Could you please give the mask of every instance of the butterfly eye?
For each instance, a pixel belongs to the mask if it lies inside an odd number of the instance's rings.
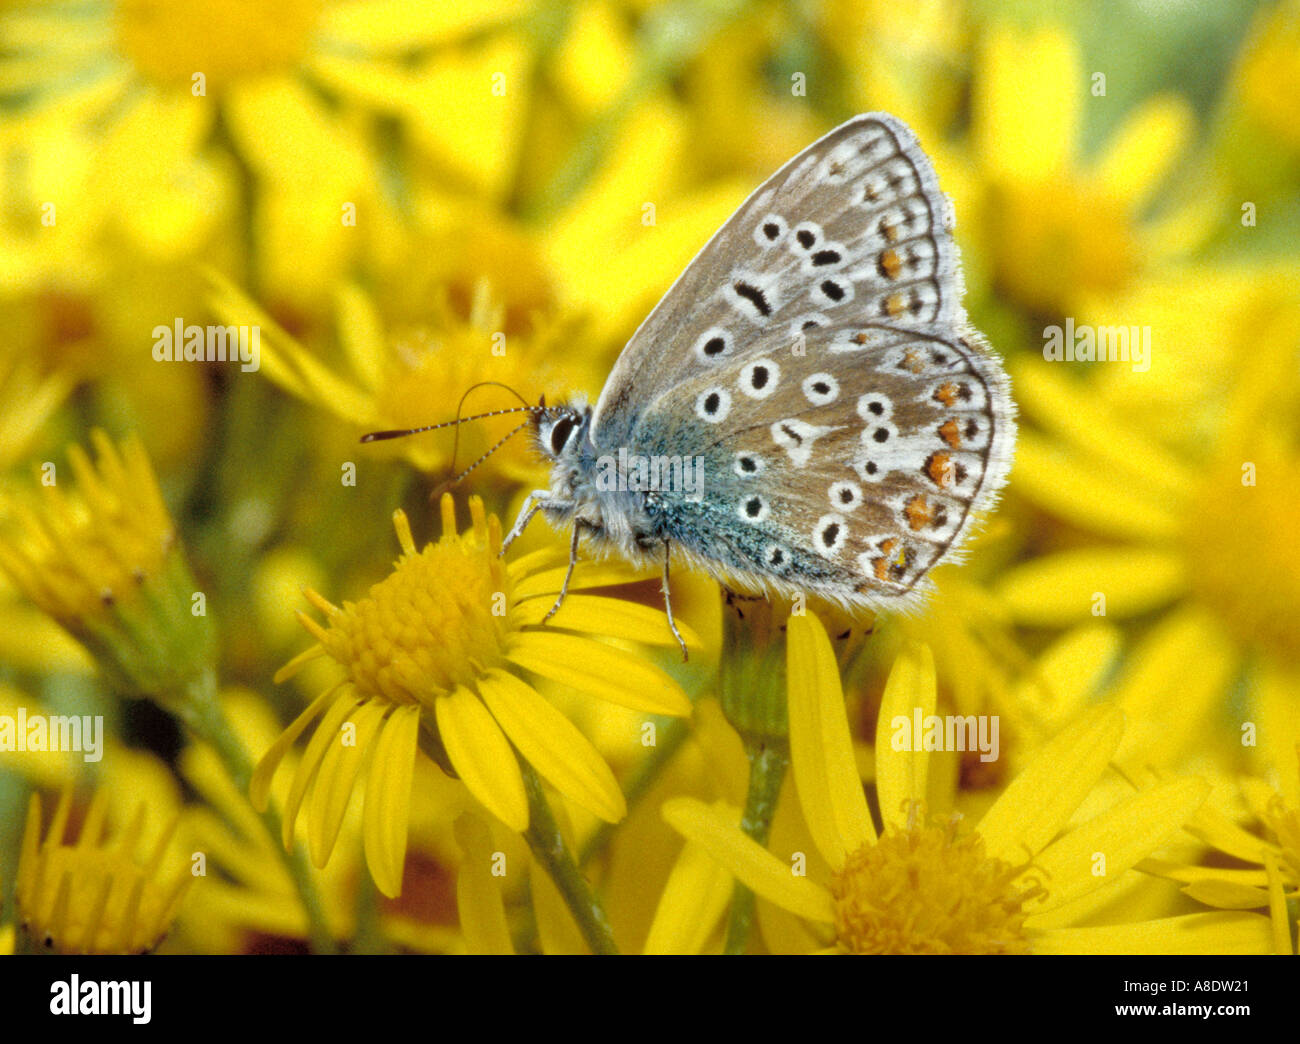
[[[575,420],[571,417],[565,416],[555,423],[551,433],[551,450],[557,456],[562,453],[575,425]]]

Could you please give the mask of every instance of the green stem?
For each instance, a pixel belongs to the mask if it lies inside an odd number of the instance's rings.
[[[761,738],[745,735],[744,742],[750,769],[748,792],[741,826],[744,833],[759,844],[766,846],[779,795],[789,761],[789,747],[783,739],[769,735]],[[755,901],[754,892],[738,881],[734,889],[724,950],[728,954],[742,954],[747,951],[753,923]]]
[[[617,950],[607,916],[601,903],[582,874],[546,800],[540,780],[526,759],[519,758],[529,804],[530,821],[524,837],[534,856],[554,882],[594,954],[617,954]]]
[[[169,701],[195,736],[212,746],[239,792],[246,797],[253,770],[253,762],[223,713],[215,695],[215,680],[209,675],[193,685],[181,700]],[[294,883],[308,917],[310,945],[315,953],[336,954],[337,949],[309,868],[305,851],[301,845],[295,845],[292,851],[286,851],[280,843],[282,823],[278,809],[272,804],[260,815]]]

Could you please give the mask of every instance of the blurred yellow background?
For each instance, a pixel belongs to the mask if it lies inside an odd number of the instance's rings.
[[[939,570],[939,593],[923,617],[885,621],[845,683],[862,746],[870,745],[883,676],[904,637],[934,648],[942,703],[1005,716],[1012,768],[1088,702],[1110,700],[1130,719],[1119,762],[1132,772],[1196,772],[1211,782],[1222,812],[1258,830],[1258,810],[1233,790],[1240,774],[1264,781],[1300,808],[1300,2],[1044,3],[719,0],[429,3],[424,0],[3,1],[0,26],[0,482],[10,508],[97,429],[140,438],[213,621],[219,679],[256,757],[321,685],[271,685],[276,670],[303,648],[300,587],[353,601],[387,573],[395,555],[390,516],[403,505],[421,545],[439,533],[431,494],[453,466],[450,433],[361,447],[362,432],[449,420],[472,384],[501,381],[532,402],[582,392],[594,399],[624,342],[702,244],[761,180],[821,134],[861,111],[888,110],[914,128],[955,208],[970,314],[1009,369],[1023,427],[1008,489],[965,566]],[[172,721],[150,705],[117,698],[84,651],[0,572],[0,704],[106,714],[111,734],[149,767],[27,766],[0,752],[0,887],[10,894],[29,793],[86,771],[102,786],[157,794],[156,807],[220,807]],[[463,949],[454,907],[456,844],[436,795],[414,810],[405,903],[384,926],[392,946]],[[268,949],[302,935],[283,882],[259,892],[267,913],[250,927],[213,891],[193,890],[176,949]],[[478,493],[505,521],[545,473],[520,438],[479,467],[455,494]],[[220,323],[260,329],[256,363],[160,360],[174,329]],[[1059,358],[1051,345],[1083,328],[1134,331],[1129,362]],[[973,807],[987,804],[1012,773],[954,759],[947,770]],[[611,870],[611,907],[638,946],[654,906]],[[506,417],[461,429],[455,463],[472,462],[513,426]],[[577,719],[616,767],[632,763],[619,723]],[[357,868],[338,857],[325,902],[354,913]],[[633,821],[626,836],[666,875],[665,836]],[[516,404],[500,387],[471,393],[466,413]],[[525,547],[563,545],[539,524]],[[716,603],[715,589],[699,584],[681,598]]]

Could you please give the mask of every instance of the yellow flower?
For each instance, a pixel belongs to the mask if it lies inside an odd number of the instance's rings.
[[[76,844],[65,841],[72,803],[70,787],[63,793],[44,841],[40,840],[41,806],[39,795],[32,793],[22,843],[16,889],[18,920],[36,945],[63,953],[113,954],[144,953],[155,948],[170,928],[187,889],[193,882],[187,859],[170,858],[171,872],[160,875],[175,826],[174,819],[143,863],[136,860],[134,853],[144,824],[145,808],[141,803],[128,828],[109,845],[103,835],[107,802],[98,792],[85,815]]]
[[[16,346],[10,337],[0,349],[0,468],[6,469],[25,457],[49,418],[61,405],[75,383],[70,374],[60,368],[46,373],[33,354]]]
[[[1300,772],[1288,772],[1279,790],[1256,776],[1240,780],[1240,791],[1251,822],[1243,826],[1214,808],[1202,807],[1186,828],[1216,852],[1239,865],[1233,867],[1178,864],[1168,860],[1146,860],[1141,869],[1184,883],[1183,892],[1206,905],[1227,910],[1268,909],[1273,930],[1271,953],[1293,955],[1294,905],[1300,894]],[[1300,744],[1294,750],[1300,763]]]
[[[215,277],[214,311],[228,323],[259,325],[265,374],[286,390],[344,420],[357,434],[377,430],[414,428],[454,419],[460,396],[482,382],[499,382],[524,394],[533,405],[543,393],[553,401],[577,385],[589,389],[593,376],[585,364],[552,362],[557,355],[569,360],[586,354],[559,345],[571,345],[578,335],[570,323],[542,323],[532,334],[506,334],[503,310],[491,304],[481,283],[467,320],[458,319],[445,304],[432,304],[432,322],[388,329],[373,299],[350,285],[338,293],[338,338],[351,372],[344,376],[332,370],[225,279]],[[421,471],[446,469],[456,437],[450,430],[370,445],[364,452],[385,456],[400,454]],[[524,414],[515,413],[466,424],[459,429],[456,463],[463,470],[521,425]],[[504,445],[485,465],[485,470],[517,480],[537,474],[538,463],[522,436]],[[462,409],[461,416],[520,406],[519,400],[497,388],[475,390]]]
[[[290,0],[271,13],[253,0],[194,5],[184,0],[93,0],[70,15],[68,3],[20,2],[0,5],[0,34],[8,43],[0,68],[14,103],[8,113],[16,155],[40,174],[38,200],[59,207],[59,246],[68,259],[99,239],[126,244],[174,265],[201,257],[238,271],[245,261],[229,254],[243,246],[255,246],[254,278],[275,300],[312,313],[353,263],[390,256],[412,207],[410,168],[439,170],[443,195],[470,187],[497,200],[508,192],[517,163],[529,76],[530,42],[491,0],[452,5],[393,4],[382,0]],[[49,263],[48,237],[27,237],[39,260]],[[453,46],[467,33],[481,34],[473,48]],[[493,88],[496,75],[504,78],[505,95]]]
[[[1246,311],[1261,318],[1213,350],[1230,354],[1232,365],[1224,367],[1202,413],[1183,396],[1183,417],[1200,435],[1166,437],[1107,396],[1043,363],[1016,366],[1013,375],[1026,423],[1017,450],[1016,491],[1071,526],[1073,539],[1007,571],[994,587],[1018,623],[1055,627],[1103,615],[1121,620],[1160,611],[1147,684],[1163,689],[1172,708],[1194,691],[1210,717],[1179,713],[1165,737],[1218,720],[1218,708],[1229,708],[1234,678],[1243,680],[1248,706],[1233,711],[1234,725],[1202,734],[1240,752],[1239,729],[1244,720],[1277,722],[1259,733],[1261,770],[1289,765],[1300,682],[1300,553],[1291,535],[1300,504],[1293,476],[1300,461],[1300,341],[1300,310],[1272,291],[1273,308]],[[1176,398],[1163,375],[1149,384],[1153,411],[1165,410]],[[1210,352],[1210,346],[1192,341],[1189,351]]]
[[[276,678],[283,681],[310,660],[327,656],[344,669],[344,679],[317,698],[262,757],[251,785],[255,806],[264,809],[271,778],[288,749],[312,722],[323,716],[296,772],[284,816],[284,841],[288,847],[300,806],[308,799],[309,848],[318,867],[328,861],[357,773],[368,759],[364,825],[366,859],[379,889],[390,897],[400,894],[412,771],[421,729],[427,730],[441,765],[457,774],[479,802],[515,831],[528,828],[529,811],[515,749],[559,792],[606,821],[618,821],[627,810],[616,780],[595,749],[523,676],[534,675],[644,713],[684,716],[691,710],[686,696],[672,679],[641,657],[595,639],[607,637],[669,645],[673,640],[662,612],[602,595],[570,594],[552,622],[542,626],[565,571],[544,567],[554,555],[547,549],[507,564],[501,558],[501,532],[497,517],[486,518],[481,500],[470,498],[472,526],[466,534],[456,534],[453,500],[442,498],[442,539],[417,551],[405,514],[397,512],[395,524],[403,553],[393,573],[358,603],[335,607],[313,591],[307,597],[329,617],[326,628],[299,614],[319,644],[296,658]],[[627,570],[589,565],[575,572],[572,590],[627,580]]]
[[[150,462],[137,436],[117,446],[98,429],[91,434],[99,456],[95,464],[78,445],[68,450],[78,495],[66,496],[59,484],[57,466],[48,463],[40,470],[39,504],[28,498],[8,497],[3,504],[12,532],[0,537],[0,564],[20,590],[90,650],[113,681],[127,693],[171,701],[210,683],[215,657],[215,637],[206,611],[196,611],[198,591],[181,551],[177,532],[161,496]]]
[[[946,129],[962,104],[963,74],[969,60],[969,4],[964,0],[942,0],[918,6],[896,4],[890,0],[827,0],[814,9],[824,43],[840,61],[849,90],[860,111],[885,110],[895,114],[918,130]]]
[[[1122,715],[1110,708],[1097,708],[1042,748],[968,833],[956,822],[925,822],[929,757],[924,751],[897,749],[891,741],[894,718],[933,714],[936,698],[933,663],[927,648],[916,643],[901,652],[886,688],[876,729],[876,793],[883,826],[874,824],[855,768],[834,653],[821,624],[810,614],[788,622],[788,665],[792,762],[800,809],[826,870],[826,880],[800,875],[801,858],[784,861],[740,833],[735,817],[690,798],[673,799],[664,805],[664,818],[763,898],[801,917],[829,953],[1184,952],[1259,952],[1267,939],[1267,921],[1254,915],[1213,914],[1095,927],[1073,925],[1070,904],[1113,883],[1175,831],[1201,803],[1207,790],[1199,781],[1175,779],[1132,795],[1078,826],[1071,818],[1102,776],[1123,732]],[[1105,874],[1096,873],[1098,854],[1105,858]]]
[[[1293,0],[1283,0],[1258,12],[1247,41],[1243,46],[1239,67],[1236,73],[1236,88],[1245,110],[1272,139],[1283,141],[1293,150],[1300,151],[1300,116],[1294,103],[1296,97],[1300,97],[1300,5]]]
[[[978,48],[974,63],[972,150],[984,184],[976,218],[992,262],[994,287],[1031,311],[1070,315],[1080,293],[1122,291],[1154,262],[1187,248],[1188,242],[1208,230],[1209,199],[1153,222],[1142,221],[1143,210],[1191,137],[1194,124],[1189,104],[1169,95],[1147,101],[1125,120],[1102,156],[1085,165],[1079,156],[1082,113],[1089,84],[1076,43],[1060,28],[1046,27],[1026,33],[996,24]]]

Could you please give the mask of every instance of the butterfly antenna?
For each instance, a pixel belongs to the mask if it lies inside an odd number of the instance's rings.
[[[533,406],[519,393],[513,388],[500,382],[492,381],[482,381],[468,387],[463,393],[457,407],[457,415],[458,419],[468,396],[478,388],[486,386],[496,386],[508,391],[520,400],[523,409],[535,411],[541,406]],[[454,485],[463,475],[457,476],[455,472],[459,446],[460,428],[457,424],[449,464],[449,473],[453,476],[442,485],[447,486]],[[488,451],[488,455],[499,446],[500,442]],[[482,462],[482,457],[471,468]]]
[[[463,423],[519,412],[538,412],[544,409],[544,404],[531,405],[516,390],[505,384],[493,381],[482,381],[465,390],[458,405],[456,419],[450,421],[412,428],[377,431],[368,433],[362,436],[360,442],[365,443],[393,439],[453,426],[458,428]],[[493,385],[509,391],[521,400],[522,406],[492,411],[467,417],[460,416],[460,412],[469,393],[484,385]]]
[[[441,423],[407,429],[387,430],[370,432],[362,436],[360,442],[365,443],[387,440],[454,426],[469,422],[517,412],[538,412],[542,407],[516,407],[488,412]]]
[[[526,421],[514,428],[500,439],[465,469],[452,477],[441,482],[431,492],[430,499],[437,499],[441,494],[461,481],[479,466],[490,456],[516,434],[525,429],[530,423]]]

